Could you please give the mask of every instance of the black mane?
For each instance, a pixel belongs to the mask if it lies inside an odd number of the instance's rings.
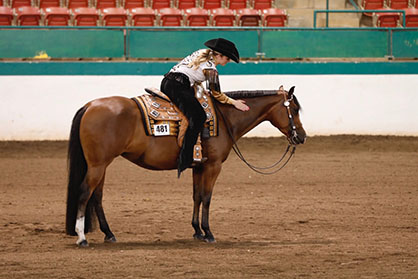
[[[232,91],[224,92],[227,96],[235,99],[244,98],[252,98],[265,96],[269,96],[278,94],[278,90],[242,90],[240,91]],[[295,95],[293,95],[293,99],[297,107],[298,107],[296,113],[300,110],[301,110],[301,106],[298,100]]]
[[[244,90],[242,91],[232,91],[224,92],[228,97],[235,98],[251,98],[255,97],[268,96],[275,95],[277,94],[277,90]]]

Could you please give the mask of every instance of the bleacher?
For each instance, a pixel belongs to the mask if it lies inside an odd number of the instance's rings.
[[[148,0],[0,0],[0,25],[31,26],[210,26],[254,26],[287,27],[287,13],[285,9],[276,8],[271,0]]]
[[[418,0],[358,0],[360,7],[365,10],[372,10],[383,11],[379,12],[370,13],[366,12],[361,14],[360,22],[360,26],[364,25],[368,26],[385,27],[398,27],[402,25],[402,14],[395,10],[401,10],[405,11],[405,27],[418,27],[418,16],[417,14]]]
[[[34,26],[173,26],[254,27],[260,26],[267,27],[312,27],[312,15],[314,10],[323,7],[313,4],[309,1],[269,0],[0,0],[0,25]],[[402,27],[402,15],[398,12],[390,12],[390,10],[405,10],[405,27],[418,27],[418,0],[358,0],[354,2],[363,10],[382,10],[382,12],[362,13],[360,17],[356,14],[346,14],[340,15],[340,19],[331,13],[330,20],[332,26],[339,27],[353,27],[364,26],[387,27]],[[332,1],[330,9],[339,8],[351,9],[349,0]],[[318,20],[323,23],[323,17]]]

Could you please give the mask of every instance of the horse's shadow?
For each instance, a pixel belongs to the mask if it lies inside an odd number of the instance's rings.
[[[327,245],[332,242],[328,240],[290,241],[282,240],[284,241],[266,241],[238,240],[234,241],[228,240],[222,240],[215,243],[205,243],[207,242],[191,239],[175,239],[168,241],[156,241],[132,242],[100,243],[90,243],[89,248],[97,250],[145,250],[190,249],[209,249],[213,248],[218,249],[249,249],[257,247],[281,246],[298,245]]]
[[[152,250],[183,249],[207,248],[228,249],[243,248],[252,246],[257,245],[260,245],[253,242],[247,241],[221,241],[214,243],[205,243],[207,242],[191,239],[192,240],[182,239],[174,239],[176,240],[164,241],[150,241],[140,242],[142,241],[134,242],[130,241],[130,242],[103,243],[90,243],[89,247],[98,250]]]

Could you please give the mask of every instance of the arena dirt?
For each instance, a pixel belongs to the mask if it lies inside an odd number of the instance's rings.
[[[119,242],[112,244],[103,243],[104,235],[98,230],[87,235],[90,245],[82,250],[75,245],[76,238],[64,234],[66,187],[66,142],[0,142],[0,278],[357,278],[418,278],[418,138],[409,137],[334,136],[309,138],[306,144],[297,148],[296,155],[285,169],[275,175],[265,176],[252,172],[232,153],[224,165],[213,194],[210,221],[217,243],[209,244],[193,240],[191,223],[192,207],[191,170],[186,171],[178,180],[175,171],[149,171],[138,167],[121,158],[116,159],[108,169],[104,194],[104,207],[110,225]],[[250,162],[256,165],[267,165],[280,157],[286,146],[284,138],[246,138],[239,141],[240,148]]]

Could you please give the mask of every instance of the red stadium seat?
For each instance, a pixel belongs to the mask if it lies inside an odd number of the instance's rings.
[[[0,0],[0,6],[3,6],[4,2],[3,4],[3,0]]]
[[[12,8],[3,6],[0,6],[0,26],[8,26],[12,25],[14,16]]]
[[[106,8],[102,10],[103,20],[103,26],[126,26],[127,17],[127,13],[125,9],[121,8]]]
[[[376,26],[379,27],[396,27],[399,25],[400,19],[400,14],[395,12],[388,12],[386,13],[375,13],[376,18],[377,16]]]
[[[380,9],[384,7],[384,4],[385,0],[362,0],[362,4],[361,5],[363,9],[368,10],[376,9]]]
[[[209,19],[210,19],[208,10],[201,8],[189,8],[191,9],[187,9],[184,11],[186,16],[186,25],[191,26],[208,26],[209,24]]]
[[[222,2],[224,1],[220,0],[202,0],[203,2],[203,8],[206,9],[210,10],[211,9],[215,9],[223,7],[222,6]]]
[[[263,26],[270,27],[283,27],[287,26],[287,22],[288,18],[286,10],[275,8],[271,8],[269,9],[265,9],[262,11],[263,15]]]
[[[187,9],[197,7],[197,5],[196,0],[177,0],[175,6],[179,9]]]
[[[234,11],[229,9],[223,8],[217,8],[219,9],[214,9],[211,11],[212,17],[212,25],[215,26],[234,26],[235,24],[236,19]]]
[[[250,26],[255,27],[260,26],[261,17],[259,12],[258,10],[246,8],[247,9],[243,9],[237,10],[238,22],[240,26]]]
[[[241,9],[245,9],[247,6],[247,0],[229,0],[228,3],[227,7],[230,9],[235,9],[233,10]]]
[[[156,17],[155,12],[152,8],[135,8],[130,10],[130,14],[132,19],[131,21],[131,25],[134,26],[154,26]]]
[[[384,4],[385,0],[362,0],[361,5],[361,7],[365,10],[369,10],[384,9]],[[364,13],[364,15],[368,16],[372,16],[372,13]]]
[[[30,6],[32,5],[32,0],[11,0],[11,6],[12,8],[16,8]]]
[[[164,8],[160,10],[159,9],[160,21],[160,25],[163,26],[182,26],[183,16],[180,10],[175,8]]]
[[[40,23],[41,17],[41,13],[38,7],[20,7],[16,9],[17,19],[17,24],[21,26],[38,26]]]
[[[405,27],[418,27],[418,9],[414,8],[407,8],[409,9],[405,9]]]
[[[69,21],[71,17],[70,12],[67,8],[63,7],[49,7],[44,9],[45,19],[45,25],[50,26],[67,26],[69,25]]]
[[[408,8],[409,4],[409,0],[388,0],[387,3],[388,7],[392,9],[404,9]]]
[[[362,9],[367,10],[371,10],[384,9],[384,4],[385,0],[361,0],[361,4],[360,5]],[[374,25],[372,23],[372,17],[373,13],[370,13],[366,12],[361,14],[360,23],[359,21],[360,26],[364,24],[365,25],[370,26]]]
[[[253,10],[254,9],[259,9],[259,10],[272,8],[272,0],[253,0],[252,3]]]
[[[137,8],[141,7],[145,7],[145,0],[125,0],[124,3],[124,8],[127,9]]]
[[[39,8],[44,9],[42,8],[53,7],[60,7],[60,0],[39,0]]]
[[[74,19],[74,25],[77,26],[97,26],[98,24],[99,16],[99,12],[95,8],[81,7],[79,8],[73,9]]]
[[[413,3],[413,7],[418,8],[418,0],[411,0],[416,2]]]
[[[158,10],[164,8],[170,8],[171,6],[171,0],[151,0],[152,2],[151,7],[156,10]]]
[[[96,9],[102,10],[108,8],[115,8],[117,7],[116,2],[116,0],[97,0],[96,5]]]
[[[83,7],[88,7],[89,5],[89,1],[87,0],[68,0],[68,9],[73,9]]]

